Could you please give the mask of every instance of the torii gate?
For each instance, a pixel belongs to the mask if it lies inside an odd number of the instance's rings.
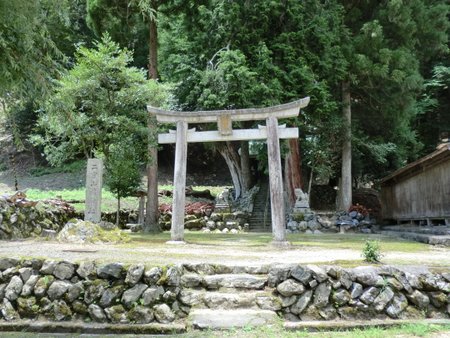
[[[305,98],[285,104],[263,108],[203,111],[188,112],[184,111],[167,111],[147,105],[147,109],[150,114],[155,115],[158,122],[167,123],[176,123],[176,131],[158,135],[158,144],[165,144],[176,143],[174,174],[174,187],[171,232],[171,240],[167,243],[184,243],[184,225],[187,149],[187,143],[202,142],[235,141],[267,139],[272,226],[274,244],[283,246],[286,242],[284,197],[283,192],[282,172],[279,139],[299,138],[298,128],[288,128],[284,125],[278,126],[278,119],[298,116],[300,109],[309,105],[310,97]],[[232,121],[238,121],[265,120],[267,126],[261,126],[257,129],[232,129]],[[219,130],[213,131],[195,131],[195,128],[188,130],[188,123],[210,123],[217,122]]]

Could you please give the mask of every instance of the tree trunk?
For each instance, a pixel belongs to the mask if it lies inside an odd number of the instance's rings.
[[[158,64],[158,58],[157,54],[158,48],[158,42],[157,38],[158,38],[157,26],[156,17],[150,18],[149,29],[149,56],[148,73],[150,79],[158,79],[158,72],[157,68]],[[157,1],[152,1],[152,7],[156,13],[158,8]]]
[[[251,188],[252,184],[252,179],[250,167],[249,143],[248,141],[241,141],[241,147],[240,162],[242,173],[242,193],[246,193]]]
[[[308,193],[309,203],[311,200],[311,194],[312,184],[314,176],[314,168],[315,170],[314,164],[311,168],[311,170],[308,184],[308,188],[307,193]]]
[[[351,133],[351,105],[350,84],[347,80],[342,83],[342,109],[344,124],[344,138],[342,150],[342,157],[341,186],[340,192],[341,196],[340,201],[340,209],[343,210],[348,211],[352,203],[352,175],[351,168],[352,164]]]
[[[146,214],[145,219],[144,232],[160,232],[161,230],[158,224],[159,211],[158,194],[158,166],[157,149],[156,140],[152,139],[156,136],[156,120],[150,116],[149,119],[148,127],[150,135],[149,140],[149,162],[147,166],[147,179],[148,177],[147,193]]]
[[[150,161],[147,167],[148,184],[147,187],[147,196],[146,213],[144,231],[147,232],[160,232],[161,230],[158,225],[158,173],[157,150],[157,144],[149,141],[149,149],[148,149]],[[158,79],[157,62],[157,48],[158,50],[157,42],[157,27],[156,18],[150,19],[149,30],[149,55],[148,74],[150,79]],[[151,137],[156,134],[156,121],[150,117],[149,118],[148,128]],[[157,12],[157,1],[152,1],[152,8]]]
[[[285,160],[285,181],[286,191],[288,195],[289,201],[292,206],[295,202],[295,189],[299,188],[303,189],[300,152],[299,149],[299,144],[297,139],[288,139],[288,146],[289,152]]]
[[[224,158],[229,169],[235,191],[235,200],[241,196],[242,188],[242,173],[240,165],[240,161],[239,156],[234,148],[230,142],[226,142],[225,144],[220,144],[218,148],[219,152]]]
[[[116,219],[116,227],[119,227],[120,215],[120,197],[118,194],[117,198],[117,202],[118,202],[117,206]]]

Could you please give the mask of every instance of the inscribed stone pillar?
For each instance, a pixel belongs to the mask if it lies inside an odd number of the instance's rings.
[[[281,161],[280,150],[280,146],[278,134],[278,121],[276,117],[270,117],[266,119],[267,133],[268,160],[269,168],[269,181],[271,205],[272,229],[274,241],[274,244],[286,244],[285,221],[285,210],[283,189]]]
[[[138,224],[144,225],[145,215],[145,196],[140,196],[139,199],[139,209],[138,220]]]
[[[102,192],[103,170],[103,161],[100,159],[88,159],[87,165],[86,184],[85,212],[85,221],[91,221],[89,222],[99,223],[101,219],[101,196]]]
[[[177,122],[175,159],[174,178],[173,207],[172,213],[171,236],[171,242],[184,242],[184,223],[185,201],[186,174],[187,156],[187,137],[188,123],[183,121]]]

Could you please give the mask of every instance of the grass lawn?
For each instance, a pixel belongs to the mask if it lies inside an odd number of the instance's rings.
[[[140,255],[142,250],[150,250],[154,253],[153,262],[160,264],[171,260],[176,261],[198,261],[204,257],[214,261],[250,261],[254,258],[255,263],[263,263],[266,257],[268,261],[287,262],[305,262],[319,264],[335,264],[345,267],[352,267],[369,264],[364,261],[361,254],[367,239],[379,241],[382,257],[380,264],[409,265],[425,265],[433,269],[447,269],[449,265],[449,250],[445,248],[438,248],[421,243],[379,235],[355,234],[289,234],[286,239],[292,244],[288,250],[281,251],[271,246],[272,238],[272,233],[248,233],[232,234],[208,233],[185,231],[186,246],[169,246],[165,243],[170,239],[170,232],[155,234],[132,233],[130,243],[116,245],[129,255]]]
[[[85,189],[82,179],[84,179],[86,166],[86,160],[79,160],[66,164],[64,164],[59,167],[35,167],[29,168],[27,172],[19,173],[19,188],[23,189],[25,186],[27,197],[32,200],[36,200],[56,198],[59,196],[65,200],[82,201],[79,203],[71,203],[77,211],[84,211]],[[114,195],[105,188],[102,191],[102,211],[107,212],[115,212],[117,207],[117,201]],[[0,195],[9,195],[14,193],[12,182],[6,183],[7,179],[7,172],[2,172],[5,168],[0,168]],[[138,198],[132,197],[121,199],[121,209],[138,209]],[[217,185],[218,186],[193,186],[194,190],[209,190],[214,197],[226,187]],[[172,197],[159,197],[159,203],[172,203]],[[158,189],[173,191],[173,185],[159,185]],[[187,202],[192,202],[200,200],[187,196]],[[141,184],[145,185],[144,180]],[[6,175],[5,178],[2,174]]]
[[[430,246],[426,244],[381,235],[324,233],[319,235],[311,234],[287,234],[287,240],[295,247],[317,247],[331,249],[349,249],[361,251],[367,239],[380,241],[381,252],[394,251],[407,253],[410,252],[429,251]],[[242,233],[238,235],[234,234],[213,234],[196,231],[185,231],[185,241],[191,244],[205,245],[236,246],[242,246],[256,248],[266,248],[272,240],[272,233]],[[164,243],[170,239],[170,232],[164,232],[159,234],[131,233],[132,242],[129,245],[140,244],[151,244]]]
[[[345,331],[328,331],[318,332],[296,331],[287,331],[281,324],[255,328],[249,327],[220,331],[193,331],[176,337],[191,337],[195,338],[206,337],[216,338],[223,337],[269,338],[279,338],[277,337],[290,338],[298,337],[305,338],[313,337],[330,338],[376,338],[397,337],[401,338],[418,337],[449,337],[445,334],[450,334],[450,325],[419,324],[408,324],[397,327],[383,328],[374,327],[365,329],[357,329]]]
[[[52,190],[30,189],[26,190],[27,198],[34,200],[38,200],[56,198],[60,195],[63,200],[68,200],[85,201],[85,188],[79,188],[77,189]],[[102,193],[102,211],[107,212],[112,212],[116,211],[117,205],[117,200],[111,192],[103,188]],[[121,209],[138,209],[138,198],[132,197],[121,199]],[[209,189],[214,197],[223,190],[224,186],[195,186],[193,190],[204,190]],[[85,206],[84,202],[80,203],[71,203],[77,211],[84,211]],[[171,203],[173,198],[164,196],[159,198],[159,203]],[[171,185],[161,185],[157,188],[160,190],[166,190],[173,191],[173,186]],[[187,197],[187,203],[191,202],[199,200],[191,197]]]
[[[332,338],[381,338],[392,337],[405,338],[418,337],[439,338],[448,337],[450,334],[450,325],[446,325],[424,324],[420,323],[414,324],[407,324],[396,327],[383,328],[373,327],[365,329],[356,329],[345,331],[328,331],[318,332],[296,331],[289,331],[285,330],[281,322],[277,325],[270,325],[256,328],[252,327],[248,327],[226,330],[215,331],[209,330],[204,331],[190,330],[186,333],[182,334],[164,335],[166,337],[191,338],[219,338],[223,337],[268,338],[276,338],[280,337],[287,338],[292,338],[296,337],[305,338],[313,337]],[[64,337],[68,336],[65,334],[38,333],[20,332],[3,332],[1,336],[7,338]],[[113,335],[91,335],[72,333],[70,337],[90,337],[105,338]],[[113,336],[119,338],[126,338],[137,337],[133,334],[114,334]],[[155,335],[138,335],[141,337],[155,337]]]

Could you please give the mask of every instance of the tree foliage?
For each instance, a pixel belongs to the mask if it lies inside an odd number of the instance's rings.
[[[66,0],[56,1],[51,0],[9,1],[0,0],[0,100],[5,107],[7,130],[12,134],[17,150],[30,149],[27,139],[35,126],[39,106],[53,88],[53,78],[57,78],[66,66],[71,66],[76,45],[90,42],[93,38],[85,24],[85,2],[81,0],[70,1]]]
[[[402,0],[376,1],[342,1],[345,11],[345,23],[349,31],[349,38],[342,43],[349,65],[348,79],[352,81],[353,136],[355,148],[353,159],[357,175],[369,174],[373,177],[379,177],[419,156],[422,145],[413,128],[413,122],[419,111],[418,102],[424,87],[425,68],[430,59],[437,58],[445,52],[448,39],[449,27],[448,15],[450,6],[444,1]]]
[[[449,5],[447,0],[345,0],[287,0],[283,1],[213,0],[72,0],[0,0],[0,98],[9,115],[8,122],[23,134],[30,133],[36,122],[36,111],[40,99],[45,99],[38,122],[39,135],[34,138],[54,164],[82,155],[89,157],[96,153],[109,154],[121,131],[142,141],[145,150],[145,103],[159,105],[166,97],[159,84],[145,81],[145,72],[129,66],[146,67],[149,59],[150,21],[158,32],[158,74],[162,82],[174,83],[175,108],[183,110],[240,108],[268,106],[310,95],[312,103],[297,118],[285,121],[290,125],[299,127],[304,162],[321,178],[336,176],[339,171],[342,141],[341,83],[348,80],[351,85],[353,168],[355,176],[377,178],[434,148],[440,134],[449,131],[449,19]],[[110,39],[99,44],[94,42],[93,33],[98,37],[109,31]],[[118,47],[134,50],[134,56]]]
[[[140,164],[138,150],[140,148],[139,139],[136,144],[129,135],[125,134],[117,140],[118,141],[110,146],[110,151],[106,165],[106,176],[105,183],[108,189],[116,196],[118,204],[117,209],[116,225],[119,226],[120,212],[120,200],[125,197],[132,196],[138,190],[141,181]]]
[[[434,150],[437,142],[439,142],[440,138],[448,137],[450,133],[450,67],[440,63],[432,68],[431,78],[425,81],[425,90],[419,104],[418,114],[415,125],[428,153]]]
[[[39,0],[20,0],[14,1],[0,0],[0,96],[4,99],[14,93],[28,94],[33,91],[45,92],[49,85],[51,77],[57,69],[63,56],[58,49],[50,34],[47,18],[47,13],[58,13],[57,17],[59,22],[64,21],[64,10],[57,10],[58,4],[51,1]]]
[[[163,104],[167,97],[164,88],[151,80],[146,80],[144,71],[128,66],[133,58],[131,52],[119,48],[118,44],[113,42],[107,34],[97,43],[95,49],[80,47],[77,54],[75,66],[60,79],[54,93],[46,103],[37,123],[43,133],[34,136],[34,143],[42,146],[49,162],[56,165],[81,155],[90,158],[100,154],[108,158],[111,145],[118,141],[123,135],[135,135],[142,144],[141,149],[145,149],[147,142],[147,122],[146,103],[158,106]]]
[[[346,69],[346,61],[339,45],[342,38],[342,9],[335,1],[320,2],[316,1],[286,1],[282,2],[266,1],[251,2],[245,1],[226,1],[214,0],[198,7],[196,16],[180,15],[176,20],[161,18],[161,64],[160,71],[162,79],[176,83],[175,96],[181,109],[190,110],[259,107],[288,102],[306,96],[311,96],[311,104],[298,119],[293,119],[288,123],[301,127],[303,141],[307,143],[307,160],[315,163],[317,170],[326,170],[336,163],[340,128],[339,119],[334,117],[339,106],[338,99],[334,93]],[[326,154],[327,162],[317,158],[315,150],[321,147]]]
[[[108,33],[114,41],[118,43],[120,47],[129,49],[134,51],[135,58],[131,61],[135,66],[145,68],[148,61],[148,26],[145,22],[140,6],[140,1],[134,0],[117,1],[115,0],[86,0],[87,6],[87,24],[93,31],[97,37],[101,37],[103,34]]]

